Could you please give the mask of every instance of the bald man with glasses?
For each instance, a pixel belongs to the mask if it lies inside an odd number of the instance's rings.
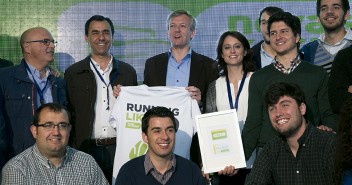
[[[35,111],[41,104],[55,102],[60,104],[66,106],[65,84],[63,78],[57,77],[53,75],[53,71],[48,65],[54,61],[54,53],[57,42],[53,38],[51,34],[47,29],[40,27],[27,29],[20,37],[20,44],[23,54],[23,58],[19,65],[0,69],[0,128],[3,133],[0,137],[0,169],[7,160],[23,151],[34,144],[34,140],[29,129]]]

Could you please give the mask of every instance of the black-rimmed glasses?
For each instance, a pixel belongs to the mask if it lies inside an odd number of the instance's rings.
[[[49,46],[51,42],[53,43],[56,48],[57,44],[57,41],[48,39],[44,39],[42,40],[38,40],[28,41],[25,43],[38,42],[42,43],[46,46]]]
[[[57,126],[59,130],[67,130],[70,126],[70,124],[68,123],[60,123],[56,124],[52,123],[45,123],[43,124],[38,124],[37,127],[43,127],[44,129],[49,131],[54,130],[55,127]]]

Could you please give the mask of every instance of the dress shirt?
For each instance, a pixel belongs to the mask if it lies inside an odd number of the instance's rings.
[[[99,64],[92,59],[91,58],[92,63],[90,63],[90,67],[94,74],[96,81],[97,88],[97,92],[95,108],[96,113],[94,123],[94,130],[92,136],[93,139],[101,138],[105,138],[116,137],[116,131],[110,126],[109,122],[109,118],[111,113],[112,107],[114,105],[115,99],[113,95],[113,91],[111,85],[111,84],[107,87],[102,81],[93,66],[94,65],[107,85],[110,81],[109,77],[112,70],[113,64],[113,58],[112,56],[108,65],[105,70],[101,69]],[[109,98],[107,95],[107,88],[109,92]],[[109,105],[108,104],[109,100]]]
[[[336,143],[335,138],[335,133],[319,130],[312,125],[308,124],[304,133],[298,140],[299,146],[297,153],[295,157],[286,141],[282,136],[278,136],[265,146],[259,154],[254,164],[251,172],[246,180],[246,185],[272,184],[279,185],[309,185],[313,184],[326,185],[330,185],[334,183],[332,181],[333,177],[334,157]]]
[[[284,74],[290,74],[301,62],[299,54],[298,56],[297,54],[296,58],[295,58],[291,61],[290,62],[290,67],[287,69],[285,68],[283,64],[278,61],[276,57],[275,56],[275,60],[274,64],[275,68]]]
[[[172,160],[171,164],[165,172],[166,173],[162,174],[158,171],[157,170],[150,159],[150,157],[148,153],[146,153],[145,158],[144,164],[145,170],[145,174],[148,175],[148,173],[152,174],[153,177],[160,183],[164,185],[165,184],[166,184],[173,174],[176,168],[176,160],[174,154],[172,156]]]
[[[46,73],[45,77],[41,78],[40,76],[40,72],[31,65],[28,62],[27,64],[28,66],[30,71],[27,70],[27,73],[33,83],[37,83],[40,89],[43,90],[45,87],[43,95],[44,99],[44,103],[49,103],[53,102],[52,94],[51,89],[51,85],[49,81],[47,85],[46,85],[48,78],[51,73],[49,68],[47,66],[46,69]],[[41,106],[39,92],[37,92],[37,104],[39,108]]]
[[[191,54],[192,50],[190,49],[185,57],[182,59],[180,63],[178,63],[172,54],[171,49],[168,51],[169,57],[167,69],[166,86],[170,86],[187,87],[189,82],[190,71],[191,61]]]
[[[261,66],[262,68],[268,65],[269,65],[274,62],[274,58],[273,58],[268,54],[265,52],[263,48],[264,42],[261,45],[260,56],[261,54]]]
[[[331,45],[325,42],[325,35],[324,33],[319,36],[318,40],[319,44],[322,44],[325,49],[331,54],[333,55],[335,54],[343,48],[347,43],[347,42],[352,40],[352,33],[350,29],[348,29],[350,28],[346,29],[346,34],[342,40],[333,45]]]
[[[66,155],[62,159],[61,163],[56,169],[49,160],[40,153],[36,144],[35,145],[25,150],[25,151],[11,159],[4,167],[2,173],[2,185],[13,184],[44,185],[45,184],[66,185],[70,184],[83,185],[89,184],[102,185],[108,185],[108,183],[97,163],[95,162],[94,158],[87,154],[69,147],[66,148]]]

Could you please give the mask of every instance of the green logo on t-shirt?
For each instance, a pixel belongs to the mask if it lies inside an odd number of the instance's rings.
[[[132,159],[140,156],[145,154],[148,148],[148,145],[145,143],[141,141],[139,141],[131,150],[129,156],[130,161]]]

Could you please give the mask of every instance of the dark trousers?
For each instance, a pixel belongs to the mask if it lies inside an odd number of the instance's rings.
[[[102,170],[106,178],[110,184],[112,184],[112,180],[113,170],[114,160],[116,148],[116,144],[112,145],[101,146],[97,146],[95,143],[91,143],[89,147],[85,149],[87,151],[83,151],[93,156],[94,160],[95,159],[99,166]]]

